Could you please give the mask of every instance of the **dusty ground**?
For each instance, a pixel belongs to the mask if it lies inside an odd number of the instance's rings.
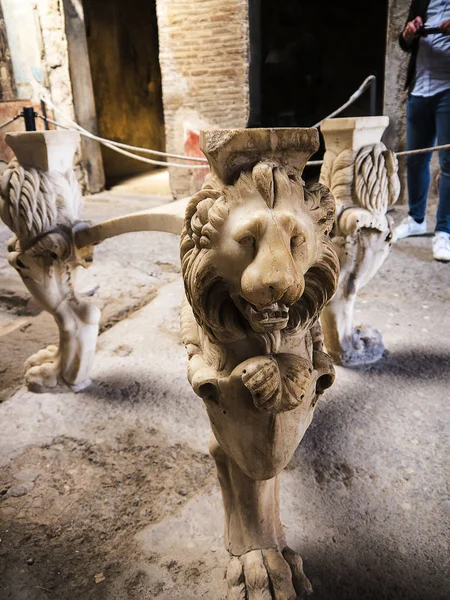
[[[112,239],[96,247],[93,267],[86,271],[80,270],[79,290],[85,295],[92,297],[102,311],[100,330],[104,331],[154,298],[160,286],[177,278],[180,270],[176,243],[166,244],[167,235],[155,233],[149,238],[145,232]],[[12,233],[1,223],[0,230],[0,355],[2,359],[0,366],[0,375],[2,382],[0,389],[0,402],[10,396],[21,384],[23,376],[23,362],[37,350],[58,341],[58,333],[52,317],[38,308],[19,278],[7,262],[6,244]],[[109,194],[105,193],[85,202],[83,217],[94,222],[155,206],[167,201],[167,197],[153,196]]]
[[[100,337],[92,387],[82,393],[34,394],[18,388],[23,359],[54,339],[55,329],[44,314],[32,315],[35,309],[4,260],[5,229],[0,230],[1,246],[0,374],[3,403],[0,407],[0,600],[217,600],[224,595],[223,575],[227,558],[222,546],[222,511],[212,461],[206,453],[209,430],[203,407],[187,385],[185,374],[186,358],[178,336],[178,308],[182,293],[178,268],[178,240],[169,234],[146,233],[114,239],[98,247],[94,267],[85,273],[83,288],[103,309],[103,332]],[[357,321],[380,328],[388,351],[380,363],[369,368],[338,370],[336,383],[319,405],[312,424],[282,479],[282,515],[290,545],[302,554],[317,600],[442,600],[450,597],[448,473],[450,407],[450,266],[432,262],[429,236],[400,241],[376,279],[363,291],[358,304]],[[86,215],[94,219],[143,208],[143,199],[117,198],[87,203]]]

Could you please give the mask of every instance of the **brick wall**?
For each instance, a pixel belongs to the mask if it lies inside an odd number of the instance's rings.
[[[157,9],[162,80],[167,152],[184,153],[184,133],[187,128],[194,130],[205,128],[233,128],[246,127],[249,110],[248,58],[248,0],[157,0]],[[194,178],[191,171],[171,168],[171,185],[175,197],[181,197],[193,192]]]

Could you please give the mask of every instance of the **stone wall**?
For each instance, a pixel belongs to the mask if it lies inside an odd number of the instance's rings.
[[[389,0],[386,52],[384,96],[383,112],[390,117],[390,124],[382,140],[390,149],[398,151],[406,150],[406,93],[404,89],[406,78],[406,71],[409,57],[400,47],[398,43],[398,37],[405,24],[411,0]],[[405,160],[400,158],[400,176],[402,184],[402,190],[399,202],[402,203],[406,202],[406,189]]]
[[[206,128],[237,128],[246,127],[249,111],[248,54],[249,50],[248,17],[248,0],[157,0],[157,10],[159,34],[160,62],[162,77],[164,114],[166,134],[166,147],[168,152],[184,153],[185,131]],[[172,188],[175,198],[192,193],[193,172],[188,170],[172,168],[170,173]]]
[[[45,66],[48,83],[52,101],[57,108],[71,119],[75,118],[73,98],[69,72],[69,61],[62,0],[39,0],[33,4],[38,18],[41,33],[43,53],[43,62]],[[60,121],[60,117],[55,119]]]

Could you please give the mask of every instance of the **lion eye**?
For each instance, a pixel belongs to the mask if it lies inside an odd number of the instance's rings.
[[[241,246],[249,248],[253,248],[255,245],[255,238],[251,235],[247,235],[237,241]]]
[[[290,243],[291,250],[292,250],[302,245],[305,241],[305,237],[301,235],[296,235],[291,238]]]

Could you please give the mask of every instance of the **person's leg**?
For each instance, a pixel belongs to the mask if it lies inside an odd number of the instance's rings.
[[[439,201],[437,215],[436,231],[446,232],[450,235],[450,148],[448,149],[439,151],[439,159],[441,171],[439,190]],[[436,119],[437,137],[438,145],[450,144],[450,89],[438,96],[440,96],[436,111]]]
[[[436,126],[435,113],[436,101],[435,97],[428,98],[410,95],[407,104],[407,126],[406,131],[408,151],[433,146],[436,135]],[[409,214],[417,223],[422,223],[425,217],[427,198],[430,182],[430,167],[431,153],[412,155],[407,155],[407,180],[409,207]]]

